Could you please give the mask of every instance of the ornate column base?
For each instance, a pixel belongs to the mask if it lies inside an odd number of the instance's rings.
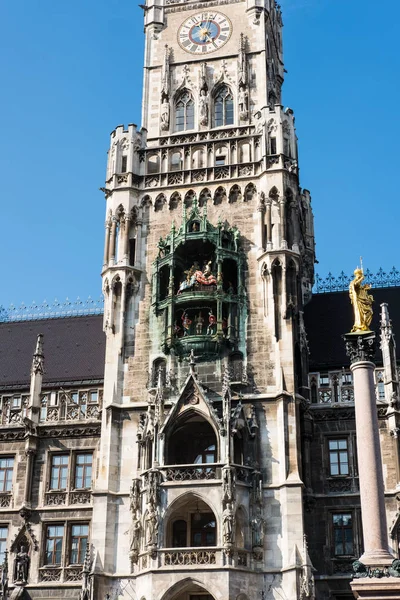
[[[392,561],[386,561],[385,566],[383,563],[367,566],[360,561],[357,561],[352,565],[355,572],[354,578],[350,585],[355,598],[367,600],[380,600],[389,598],[393,600],[400,600],[400,561],[396,559]]]
[[[381,600],[385,599],[400,600],[400,581],[393,577],[382,579],[368,577],[367,579],[355,580],[350,584],[355,598],[365,600]]]

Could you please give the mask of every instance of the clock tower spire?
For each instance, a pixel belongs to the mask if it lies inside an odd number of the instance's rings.
[[[209,0],[148,0],[145,9],[145,53],[142,128],[118,126],[111,136],[106,185],[107,212],[103,276],[105,298],[106,366],[100,465],[94,504],[94,543],[99,571],[95,579],[95,597],[103,597],[117,581],[130,585],[136,597],[158,600],[273,599],[272,588],[284,598],[301,599],[301,582],[312,569],[301,557],[304,536],[300,445],[299,403],[306,404],[307,346],[302,309],[311,296],[314,259],[313,221],[310,194],[299,185],[297,143],[293,110],[282,107],[283,64],[281,7],[273,0]]]

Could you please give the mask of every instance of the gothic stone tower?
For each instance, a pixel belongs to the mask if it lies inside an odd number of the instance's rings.
[[[313,223],[309,192],[299,189],[297,148],[293,111],[280,106],[283,76],[281,11],[275,0],[212,0],[208,1],[149,0],[144,8],[146,36],[142,128],[119,126],[112,132],[105,191],[107,203],[103,282],[105,301],[104,328],[107,340],[100,461],[94,496],[93,543],[96,553],[95,597],[125,598],[123,590],[145,600],[210,600],[314,597],[311,568],[303,538],[303,520],[299,417],[300,404],[306,396],[307,346],[303,322],[303,307],[310,297],[313,278],[314,250]]]

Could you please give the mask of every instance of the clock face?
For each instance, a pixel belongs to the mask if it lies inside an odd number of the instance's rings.
[[[223,14],[211,10],[198,13],[185,20],[178,30],[178,41],[181,47],[186,51],[195,54],[203,54],[212,52],[222,47],[230,38],[232,31],[232,25],[229,19]]]

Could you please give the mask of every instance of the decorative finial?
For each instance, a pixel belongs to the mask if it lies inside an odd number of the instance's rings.
[[[373,296],[367,292],[371,289],[371,284],[362,284],[365,278],[362,266],[362,259],[360,256],[361,264],[361,268],[356,268],[354,272],[354,278],[349,285],[349,293],[354,313],[354,324],[351,333],[368,332],[372,320],[373,312],[372,306],[373,300]]]

